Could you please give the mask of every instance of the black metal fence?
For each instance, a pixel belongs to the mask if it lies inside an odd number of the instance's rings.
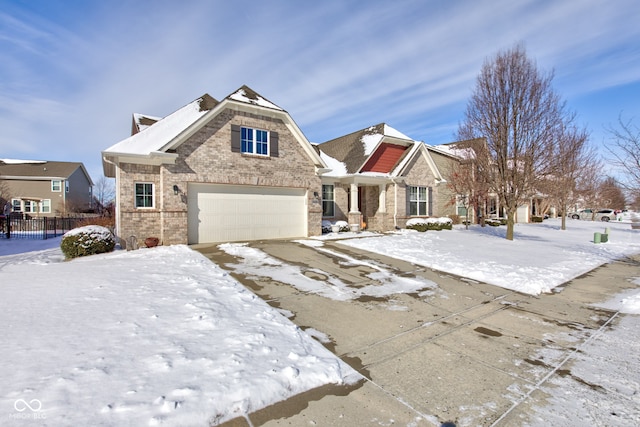
[[[78,223],[87,218],[75,217],[43,217],[37,218],[12,215],[8,216],[0,216],[0,239],[18,238],[29,239],[47,239],[61,235],[74,228],[76,228]]]

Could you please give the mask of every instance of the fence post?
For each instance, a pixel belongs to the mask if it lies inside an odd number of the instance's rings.
[[[48,227],[47,221],[47,217],[43,217],[43,240],[46,240],[47,238],[48,232],[47,225]]]
[[[6,238],[9,239],[11,238],[11,215],[8,215],[6,218],[7,223]]]

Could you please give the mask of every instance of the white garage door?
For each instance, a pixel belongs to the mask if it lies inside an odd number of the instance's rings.
[[[199,243],[242,241],[269,239],[303,237],[307,235],[307,220],[306,191],[302,189],[271,187],[261,187],[230,185],[190,184],[188,188],[188,239],[190,244]]]

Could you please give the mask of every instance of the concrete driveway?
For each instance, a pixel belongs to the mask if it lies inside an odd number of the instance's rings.
[[[615,324],[618,318],[615,312],[592,307],[588,304],[603,302],[621,291],[635,287],[628,279],[638,275],[639,258],[608,264],[570,282],[552,294],[532,296],[446,274],[387,257],[346,247],[335,242],[326,241],[322,250],[287,241],[251,242],[252,247],[297,268],[304,276],[327,282],[337,278],[355,290],[384,285],[385,276],[378,273],[383,269],[398,277],[425,282],[424,288],[409,293],[380,297],[364,294],[345,300],[332,299],[317,292],[304,291],[266,274],[243,273],[243,259],[230,256],[214,245],[194,247],[272,305],[292,314],[291,320],[314,335],[328,338],[324,345],[367,378],[355,387],[326,386],[300,395],[281,403],[226,424],[230,426],[321,425],[344,426],[367,425],[392,425],[431,426],[451,422],[458,426],[504,426],[521,425],[532,416],[532,406],[544,406],[547,395],[539,388],[556,375],[571,376],[571,357],[596,333]],[[593,387],[584,379],[574,378],[586,387]]]

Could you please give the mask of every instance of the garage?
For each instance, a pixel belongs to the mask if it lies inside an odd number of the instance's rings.
[[[307,217],[306,190],[298,188],[266,187],[233,185],[197,184],[188,184],[188,244],[241,241],[303,237],[307,237]]]

